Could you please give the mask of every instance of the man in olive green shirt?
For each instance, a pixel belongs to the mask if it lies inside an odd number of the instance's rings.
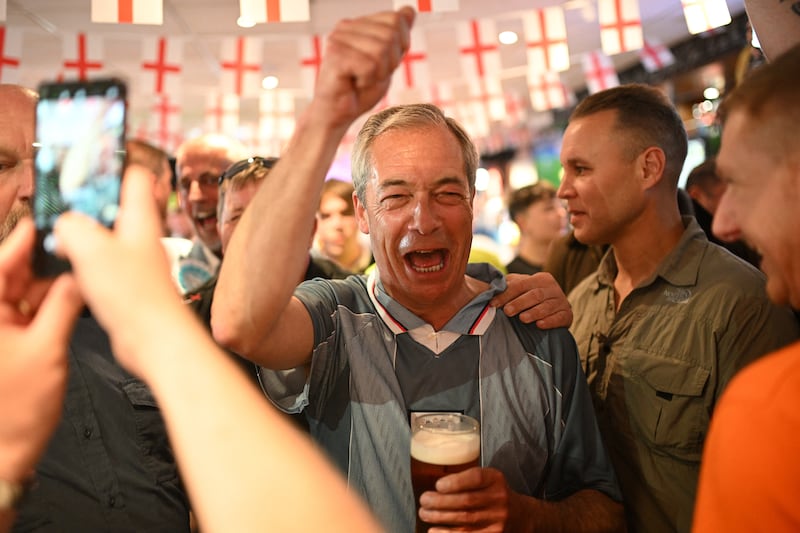
[[[790,311],[772,306],[764,294],[764,278],[759,271],[709,241],[692,217],[681,218],[675,198],[678,178],[686,152],[686,134],[681,120],[671,103],[654,88],[630,84],[592,95],[576,107],[564,136],[561,157],[565,172],[558,196],[566,200],[577,240],[590,245],[611,244],[597,271],[582,282],[569,295],[575,316],[571,331],[575,336],[598,416],[598,421],[623,492],[630,531],[690,531],[702,446],[714,406],[728,381],[744,364],[797,338],[798,327]]]

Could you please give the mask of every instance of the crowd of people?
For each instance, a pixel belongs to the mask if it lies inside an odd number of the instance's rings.
[[[62,215],[55,226],[57,253],[70,261],[72,272],[41,280],[31,272],[35,92],[0,84],[0,421],[0,531],[414,531],[419,518],[434,531],[796,531],[799,527],[796,453],[800,424],[792,402],[800,392],[800,328],[793,310],[800,308],[800,224],[795,206],[800,194],[800,144],[792,129],[800,120],[800,15],[789,6],[751,0],[748,10],[756,28],[775,26],[760,36],[770,62],[756,69],[725,98],[719,111],[724,127],[711,182],[697,178],[691,198],[710,213],[715,237],[753,247],[760,257],[755,267],[709,239],[697,219],[681,211],[675,197],[688,142],[681,118],[664,94],[646,85],[625,85],[588,96],[572,112],[560,149],[564,176],[558,190],[541,185],[518,191],[511,211],[526,239],[515,262],[527,271],[506,276],[493,265],[469,262],[478,153],[466,130],[431,103],[391,107],[369,116],[357,137],[352,156],[352,187],[324,181],[346,129],[381,99],[408,46],[415,13],[409,8],[340,21],[330,34],[314,97],[280,159],[250,155],[235,141],[211,134],[187,141],[176,153],[177,199],[193,225],[193,240],[179,244],[166,236],[168,154],[138,141],[129,142],[120,213],[112,231],[75,212]],[[458,412],[480,421],[481,447],[479,465],[441,478],[415,502],[409,465],[410,420],[425,412]],[[562,289],[547,269],[560,245],[571,286]],[[330,251],[328,260],[310,251],[323,223]],[[357,230],[369,237],[368,253],[348,243]],[[573,230],[563,236],[562,201]]]

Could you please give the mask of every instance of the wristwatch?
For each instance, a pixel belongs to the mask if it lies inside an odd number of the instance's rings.
[[[2,479],[0,479],[0,512],[15,509],[19,504],[27,492],[29,484],[17,482],[13,482]]]

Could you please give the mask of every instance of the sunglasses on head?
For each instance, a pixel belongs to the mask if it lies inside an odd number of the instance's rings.
[[[271,169],[277,161],[277,158],[271,157],[264,158],[259,156],[255,156],[234,163],[221,174],[218,180],[218,185],[222,185],[224,181],[231,178],[244,171],[251,171],[257,168],[262,168]]]

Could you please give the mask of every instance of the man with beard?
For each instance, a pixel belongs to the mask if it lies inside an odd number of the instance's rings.
[[[21,218],[30,214],[34,185],[33,164],[34,152],[33,145],[34,139],[35,107],[37,99],[36,93],[28,89],[16,85],[2,84],[0,88],[0,243],[4,240]]]

